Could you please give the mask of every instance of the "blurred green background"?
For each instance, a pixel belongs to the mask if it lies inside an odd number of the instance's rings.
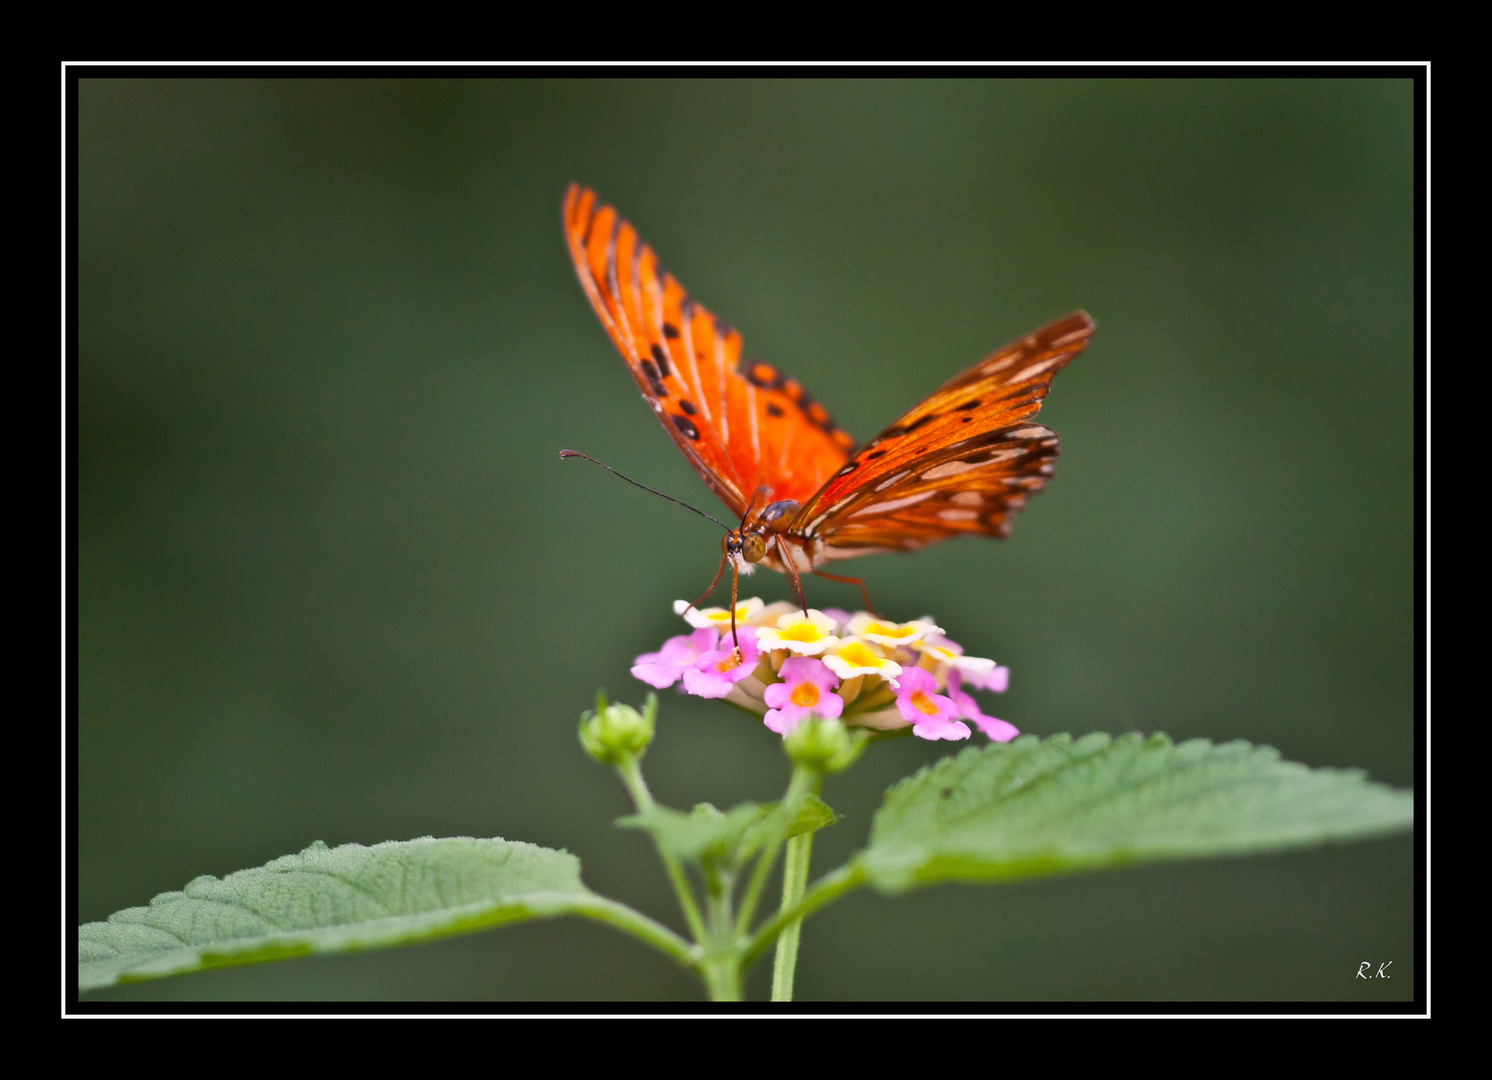
[[[85,920],[306,846],[442,835],[504,836],[575,851],[591,886],[681,923],[645,838],[609,824],[627,809],[615,779],[581,754],[574,728],[597,687],[640,701],[630,660],[683,628],[669,604],[696,595],[715,568],[718,529],[556,452],[574,446],[715,513],[711,498],[649,412],[576,283],[559,228],[563,188],[578,179],[620,208],[697,298],[743,331],[748,351],[794,374],[861,440],[993,348],[1079,306],[1098,319],[1095,344],[1057,379],[1042,417],[1063,439],[1056,478],[1001,542],[969,539],[854,564],[889,615],[934,614],[957,640],[1012,667],[1012,689],[989,709],[1033,733],[1141,730],[1269,743],[1308,765],[1360,766],[1396,786],[1413,784],[1413,85],[1406,81],[1018,81],[82,81],[78,97],[78,916]],[[1287,855],[1160,867],[1002,887],[944,887],[893,900],[857,894],[807,924],[799,969],[799,1000],[1363,1000],[1412,996],[1413,842],[1402,838]],[[397,951],[224,970],[93,994],[94,999],[697,999],[697,985],[639,944],[591,924],[562,920]],[[776,798],[788,775],[777,739],[729,707],[665,693],[647,775],[670,805]],[[820,836],[816,873],[859,846],[884,787],[954,748],[907,739],[878,746],[824,792],[846,819]],[[813,603],[855,606],[852,587],[815,582]],[[770,572],[748,583],[768,600],[787,597],[786,581]],[[1353,979],[1361,961],[1394,961],[1387,982]],[[770,961],[754,971],[749,992],[765,998]]]

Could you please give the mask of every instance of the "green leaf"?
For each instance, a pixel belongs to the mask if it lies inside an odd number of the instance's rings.
[[[605,903],[579,881],[579,860],[566,852],[500,839],[425,839],[331,848],[318,841],[299,853],[220,878],[198,876],[182,891],[159,894],[148,907],[127,908],[104,921],[85,924],[78,931],[79,990],[202,969],[314,953],[337,952],[421,941],[528,918],[554,916]]]
[[[840,816],[823,802],[817,795],[810,793],[803,797],[796,815],[783,837],[787,839],[833,825],[840,820]],[[768,823],[765,819],[753,825],[743,845],[746,857],[764,838]],[[766,805],[763,810],[774,811],[781,804],[774,803]]]
[[[749,858],[765,839],[778,803],[758,804],[747,801],[724,813],[709,803],[698,804],[687,813],[656,806],[645,813],[619,818],[616,823],[619,827],[642,829],[652,833],[662,849],[678,858],[702,862],[730,859],[737,864]],[[810,793],[803,798],[797,814],[783,838],[789,838],[834,824],[840,817],[818,797]]]
[[[679,858],[698,861],[704,861],[721,858],[734,849],[748,828],[771,808],[747,801],[724,813],[709,803],[697,804],[688,814],[656,805],[646,812],[621,818],[616,821],[618,827],[642,829],[651,832],[664,851]]]
[[[1218,746],[1201,739],[1175,744],[1165,735],[1112,737],[1099,733],[1076,740],[1064,734],[1041,741],[1031,736],[967,751],[933,764],[891,788],[873,823],[871,841],[857,861],[871,883],[890,893],[939,881],[1016,879],[1162,859],[1247,853],[1399,831],[1413,824],[1413,794],[1367,781],[1360,770],[1315,769],[1282,760],[1275,749],[1236,741]]]

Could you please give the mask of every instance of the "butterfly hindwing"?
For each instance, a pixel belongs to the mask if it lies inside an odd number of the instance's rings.
[[[834,560],[881,550],[916,550],[931,542],[968,532],[1003,537],[1009,530],[1009,519],[1023,507],[1028,496],[1043,488],[1052,471],[1059,444],[1054,431],[1039,424],[1021,423],[1014,427],[988,432],[927,452],[917,463],[861,488],[843,500],[833,515],[826,515],[813,532],[824,540],[823,559]]]
[[[760,361],[742,360],[741,336],[691,299],[676,279],[660,267],[653,252],[611,206],[598,206],[594,192],[572,185],[563,204],[565,229],[576,271],[595,311],[626,361],[643,395],[695,469],[735,515],[743,513],[759,485],[771,487],[773,499],[807,500],[844,462],[854,443],[798,383]]]
[[[1011,517],[1051,474],[1058,443],[1052,430],[1027,421],[1038,413],[1055,373],[1085,347],[1095,327],[1087,313],[1077,312],[999,350],[951,380],[856,453],[793,519],[791,532],[824,538],[826,559],[842,558],[872,550],[915,549],[935,540],[967,532],[1004,536]]]

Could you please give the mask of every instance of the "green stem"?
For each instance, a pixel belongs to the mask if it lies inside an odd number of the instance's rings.
[[[808,889],[799,902],[790,909],[781,910],[769,920],[750,938],[741,957],[742,967],[748,965],[763,953],[786,927],[805,918],[818,908],[848,891],[865,883],[865,873],[857,862],[851,862],[826,875]]]
[[[702,969],[712,1001],[741,1001],[743,996],[740,961],[741,937],[735,931],[732,913],[733,874],[724,873],[717,867],[709,866],[705,872],[707,915],[710,938],[702,963]]]
[[[703,945],[709,936],[699,910],[694,894],[683,869],[678,860],[654,842],[679,902],[691,933],[699,944]],[[637,758],[628,754],[616,768],[639,813],[646,813],[654,808],[655,803],[642,776]]]
[[[702,949],[691,944],[668,928],[624,904],[605,897],[595,896],[578,905],[573,900],[569,901],[572,913],[606,924],[640,939],[658,949],[687,968],[698,971],[702,965]]]
[[[737,934],[745,935],[750,926],[750,922],[787,830],[795,819],[803,797],[812,791],[821,778],[817,771],[801,766],[795,766],[788,789],[779,807],[780,825],[763,845],[741,903],[740,911],[736,922]]]
[[[712,1001],[738,1002],[743,1000],[741,970],[738,952],[729,952],[706,958],[703,962],[703,973]]]
[[[806,889],[810,862],[813,833],[809,832],[787,840],[784,862],[781,911],[791,911],[800,902]],[[785,926],[778,939],[774,964],[771,1001],[792,1001],[794,979],[802,922],[801,917]]]

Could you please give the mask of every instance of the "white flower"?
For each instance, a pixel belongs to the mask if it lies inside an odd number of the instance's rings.
[[[809,609],[806,615],[799,609],[780,616],[775,627],[763,627],[758,632],[757,644],[764,651],[786,650],[801,656],[818,656],[838,644],[840,640],[834,633],[838,623],[832,618],[815,609]]]
[[[942,637],[934,635],[917,642],[914,647],[924,655],[938,663],[954,667],[976,680],[983,680],[992,672],[996,665],[994,660],[963,655],[961,646]]]
[[[942,630],[929,619],[921,619],[899,624],[882,621],[866,612],[860,612],[851,618],[847,627],[848,633],[889,647],[913,645],[930,634],[941,634]]]
[[[678,600],[674,602],[674,612],[683,616],[690,625],[699,628],[709,628],[728,635],[732,622],[732,614],[729,608],[713,607],[701,609],[695,608],[684,601]],[[760,613],[764,605],[758,597],[741,600],[735,607],[735,623],[739,626],[751,625],[750,620]]]
[[[876,645],[853,637],[842,640],[821,656],[823,663],[843,679],[849,679],[858,675],[875,675],[887,680],[894,679],[902,673],[901,665],[883,655]]]

